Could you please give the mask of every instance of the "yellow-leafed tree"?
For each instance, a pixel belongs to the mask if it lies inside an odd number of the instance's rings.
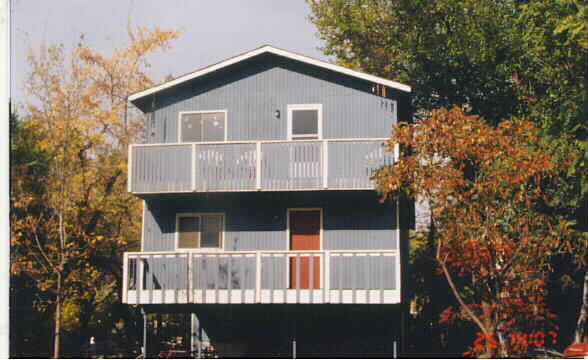
[[[31,52],[28,59],[32,69],[25,85],[30,96],[25,119],[16,125],[28,135],[28,140],[44,160],[44,171],[36,178],[31,178],[31,170],[39,161],[16,157],[11,167],[11,271],[13,275],[26,274],[33,279],[37,288],[48,295],[37,302],[40,308],[54,310],[55,332],[53,357],[60,358],[61,327],[86,329],[99,304],[120,302],[119,291],[121,280],[121,253],[139,238],[140,202],[126,191],[127,145],[140,139],[142,128],[141,116],[127,107],[127,95],[153,85],[145,71],[147,55],[157,50],[165,50],[179,33],[145,28],[129,29],[129,46],[114,49],[110,57],[100,54],[83,45],[83,36],[77,47],[66,58],[63,46],[42,46],[37,53]],[[11,150],[18,149],[19,136],[14,136]]]

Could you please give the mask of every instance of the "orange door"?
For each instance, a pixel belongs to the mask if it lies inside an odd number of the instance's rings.
[[[320,240],[321,212],[318,210],[292,210],[290,213],[290,249],[295,251],[298,250],[320,250]],[[299,256],[300,264],[300,278],[299,289],[310,289],[310,270],[311,256]],[[320,289],[320,256],[317,254],[312,256],[313,268],[313,288]],[[297,288],[297,258],[293,256],[290,260],[290,288]]]

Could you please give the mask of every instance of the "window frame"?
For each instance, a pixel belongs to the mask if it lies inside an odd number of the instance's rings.
[[[323,140],[322,131],[323,126],[322,121],[322,104],[287,104],[287,137],[288,141],[314,140]],[[309,135],[294,135],[292,132],[293,128],[292,123],[292,113],[296,110],[317,110],[318,115],[317,118],[317,139],[305,139],[303,138]]]
[[[204,252],[216,252],[224,250],[224,241],[226,228],[225,227],[226,222],[225,219],[225,213],[219,212],[192,212],[190,213],[176,213],[174,244],[175,251],[181,251]],[[179,238],[180,234],[179,229],[179,222],[181,217],[197,217],[205,216],[210,215],[221,216],[221,220],[220,241],[219,247],[208,247],[204,248],[200,247],[196,248],[179,248]],[[202,222],[200,219],[200,228],[199,235],[201,232],[202,226]],[[201,235],[200,235],[199,242],[200,245],[201,239]]]
[[[178,133],[177,142],[181,144],[184,143],[199,143],[216,142],[220,141],[201,141],[193,142],[194,141],[187,142],[189,141],[183,142],[182,139],[182,119],[183,115],[197,114],[224,113],[224,139],[221,141],[226,143],[228,134],[228,109],[220,109],[218,110],[201,110],[185,111],[181,111],[178,113],[177,132]]]

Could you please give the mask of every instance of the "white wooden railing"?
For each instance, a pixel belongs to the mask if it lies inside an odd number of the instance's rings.
[[[397,250],[322,250],[318,251],[282,251],[156,252],[129,252],[124,254],[123,289],[123,302],[130,304],[343,304],[395,304],[400,302],[400,259]]]
[[[387,152],[383,145],[386,139],[382,138],[372,139],[330,139],[326,140],[223,142],[147,144],[129,146],[129,167],[128,190],[137,194],[148,193],[233,191],[268,191],[337,189],[342,190],[373,189],[371,178],[375,170],[385,165],[390,165],[398,155],[396,151],[392,153]]]

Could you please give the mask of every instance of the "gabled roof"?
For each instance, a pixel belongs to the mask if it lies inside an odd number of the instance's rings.
[[[129,96],[129,101],[132,102],[144,97],[175,86],[218,70],[264,53],[269,53],[323,68],[392,88],[407,92],[411,91],[410,86],[372,75],[356,71],[320,60],[285,50],[276,48],[269,45],[266,45],[261,47],[234,57],[225,60],[184,75],[172,80],[133,94]]]

